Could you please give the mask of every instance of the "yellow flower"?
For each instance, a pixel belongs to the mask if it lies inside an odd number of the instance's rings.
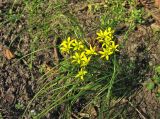
[[[91,57],[92,56],[86,57],[86,55],[84,55],[82,59],[81,67],[87,66],[89,64]]]
[[[98,37],[97,38],[97,39],[101,39],[100,40],[105,38],[106,36],[102,30],[100,30],[100,31],[96,33]]]
[[[74,63],[81,64],[83,55],[85,53],[78,54],[80,53],[75,52],[75,53],[72,57],[72,63]]]
[[[101,58],[106,58],[106,60],[109,60],[109,55],[113,54],[113,52],[109,49],[111,48],[103,48],[103,51],[99,51],[100,55],[101,53]]]
[[[96,48],[97,47],[92,47],[90,44],[90,49],[86,49],[85,52],[86,50],[86,55],[97,55],[96,50],[95,52]]]
[[[78,50],[78,51],[84,48],[84,46],[82,42],[81,41],[77,41],[75,38],[74,41],[72,45],[74,46],[73,50],[76,51],[74,50]]]
[[[110,28],[112,27],[108,27],[108,29],[106,30],[109,36],[112,36],[114,32],[115,31]]]
[[[89,57],[86,56],[85,52],[79,53],[76,52],[72,57],[72,63],[75,63],[80,65],[81,67],[86,66],[87,66],[91,58],[91,56]]]
[[[65,40],[63,40],[60,46],[60,49],[62,53],[68,53],[69,54],[71,48],[72,48],[71,44],[72,46],[73,40],[69,39],[71,38],[69,37]]]
[[[111,44],[112,38],[110,37],[106,38],[103,40],[102,48],[103,47],[105,47],[103,46],[107,47]]]
[[[115,45],[115,42],[113,41],[111,41],[110,49],[113,51],[120,51],[116,48],[120,45]]]
[[[114,30],[113,30],[109,27],[108,29],[103,32],[101,29],[98,33],[97,31],[97,37],[98,35],[97,40],[99,40],[99,42],[105,42],[103,41],[107,39],[107,41],[110,40],[114,39],[113,38],[113,36]]]
[[[76,76],[76,78],[81,78],[79,79],[84,80],[84,77],[87,72],[87,71],[82,68],[81,69]]]

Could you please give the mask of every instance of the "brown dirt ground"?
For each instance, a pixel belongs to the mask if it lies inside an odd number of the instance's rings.
[[[138,79],[138,81],[135,86],[138,84],[143,84],[139,86],[138,87],[134,93],[129,97],[123,106],[127,105],[126,108],[125,118],[138,119],[159,119],[160,117],[160,100],[156,97],[155,93],[157,89],[153,91],[151,91],[147,90],[145,86],[146,82],[152,78],[154,72],[153,71],[153,67],[158,64],[160,64],[160,41],[153,32],[153,31],[152,27],[140,26],[139,26],[135,32],[131,34],[127,41],[126,42],[126,47],[122,53],[127,55],[130,60],[131,61],[135,63],[136,65],[135,69],[130,73],[131,77],[133,74],[134,79]],[[127,84],[128,82],[125,85],[129,86],[131,84]],[[159,33],[158,36],[160,35]]]

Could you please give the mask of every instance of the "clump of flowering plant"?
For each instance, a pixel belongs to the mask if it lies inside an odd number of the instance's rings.
[[[97,32],[97,36],[99,37],[95,38],[101,43],[102,43],[102,51],[99,51],[99,53],[101,56],[101,58],[106,58],[104,59],[109,60],[109,56],[112,55],[115,51],[119,51],[117,49],[118,45],[115,45],[115,41],[113,41],[113,35],[114,31],[109,27],[108,29],[104,31],[100,30],[101,31]]]
[[[75,77],[83,80],[85,75],[87,74],[87,72],[86,68],[92,59],[93,56],[95,56],[109,60],[109,56],[113,54],[116,51],[118,51],[117,47],[119,46],[117,45],[115,45],[115,41],[113,41],[113,38],[114,30],[113,30],[109,27],[105,31],[99,30],[101,31],[97,32],[97,36],[96,40],[97,40],[100,45],[101,43],[101,48],[102,50],[97,51],[97,46],[93,46],[91,45],[87,46],[82,40],[76,39],[71,39],[69,36],[67,39],[63,40],[60,46],[61,53],[65,53],[69,55],[69,58],[72,64],[73,63],[74,65],[78,65],[79,69],[79,70],[76,76]]]

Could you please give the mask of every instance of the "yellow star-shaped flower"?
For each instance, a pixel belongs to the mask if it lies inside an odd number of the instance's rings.
[[[78,51],[84,48],[84,46],[82,42],[81,41],[77,41],[75,38],[74,41],[72,45],[73,45],[73,49],[74,51],[78,50]]]
[[[91,57],[92,56],[86,57],[86,55],[84,55],[82,59],[81,67],[87,66],[89,64]]]
[[[110,49],[113,51],[120,51],[116,48],[120,45],[115,45],[115,42],[113,41],[111,41]]]
[[[76,52],[75,53],[72,57],[72,63],[81,64],[82,58],[83,56],[84,55]]]
[[[65,41],[64,39],[60,45],[60,49],[62,53],[68,53],[68,55],[72,47],[73,40],[69,39],[71,38],[69,36]]]
[[[113,31],[110,27],[104,31],[100,30],[101,31],[97,32],[97,38],[96,39],[100,41],[98,42],[105,42],[103,41],[107,39],[107,42],[109,39],[109,41],[113,39],[113,37],[114,29]]]
[[[79,79],[84,80],[84,76],[86,75],[87,71],[82,68],[81,69],[76,76],[76,78],[81,78]]]
[[[101,29],[100,31],[96,33],[98,37],[96,39],[101,41],[103,41],[101,40],[105,38],[105,34],[104,33]]]
[[[103,48],[103,51],[99,51],[100,55],[101,53],[101,58],[106,58],[104,59],[109,60],[109,55],[113,54],[113,52],[108,48]]]
[[[97,55],[96,51],[96,47],[92,47],[90,44],[90,49],[86,49],[85,52],[86,50],[86,55]]]

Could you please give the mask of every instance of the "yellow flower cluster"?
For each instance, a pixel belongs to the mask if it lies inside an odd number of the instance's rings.
[[[100,30],[101,31],[97,32],[97,36],[99,37],[96,38],[99,42],[100,43],[102,44],[102,51],[99,51],[99,53],[101,56],[101,58],[106,58],[104,59],[109,60],[109,56],[115,52],[115,51],[119,51],[117,49],[118,45],[115,45],[115,41],[114,43],[113,38],[114,29],[113,31],[110,27],[104,31]]]
[[[65,41],[64,39],[60,46],[60,49],[62,53],[66,53],[66,54],[70,55],[71,62],[74,64],[79,65],[80,69],[80,70],[76,76],[76,77],[82,79],[82,81],[84,76],[87,72],[85,69],[85,68],[89,63],[91,59],[91,58],[93,55],[97,55],[96,50],[95,52],[95,47],[92,47],[91,44],[89,48],[87,48],[87,46],[81,41],[83,40],[71,39],[69,36]]]
[[[90,45],[88,48],[82,41],[83,40],[71,39],[69,36],[67,39],[63,40],[60,46],[61,53],[65,53],[69,55],[72,63],[78,65],[80,68],[79,72],[77,73],[76,78],[79,78],[83,80],[85,75],[86,75],[87,71],[86,72],[86,67],[90,62],[92,57],[95,56],[100,55],[102,59],[103,58],[106,58],[104,59],[109,60],[109,56],[115,52],[113,51],[118,51],[117,49],[118,45],[115,45],[115,42],[113,40],[113,35],[114,31],[110,28],[108,28],[108,29],[104,31],[100,30],[101,31],[97,32],[97,37],[96,39],[98,40],[99,44],[102,44],[102,51],[96,51],[96,48],[98,47],[94,46],[94,47]]]

